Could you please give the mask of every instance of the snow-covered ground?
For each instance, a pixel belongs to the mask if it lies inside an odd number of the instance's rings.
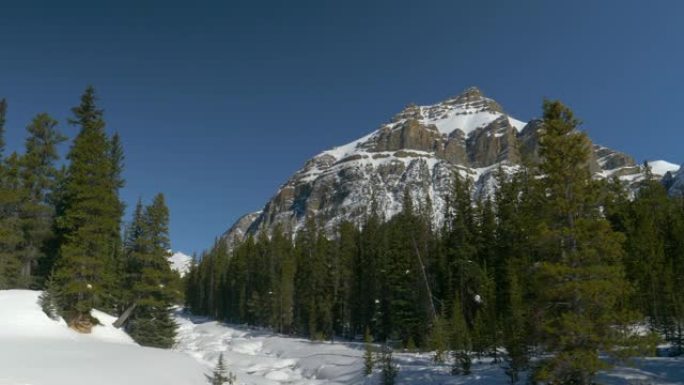
[[[363,376],[363,344],[354,342],[316,342],[276,335],[267,331],[228,325],[202,318],[188,316],[178,312],[175,317],[179,325],[178,341],[174,351],[139,347],[122,331],[111,326],[114,318],[102,312],[92,312],[102,322],[88,335],[80,334],[68,328],[63,321],[53,321],[42,312],[38,304],[39,292],[23,290],[0,291],[0,385],[199,385],[208,383],[205,376],[214,367],[221,351],[229,369],[237,375],[238,384],[275,385],[285,384],[296,385],[367,385],[380,383],[380,373],[377,369],[370,377]],[[476,362],[471,376],[450,376],[448,365],[433,365],[430,354],[400,352],[393,355],[400,370],[396,384],[436,385],[441,384],[481,384],[502,385],[507,383],[507,378],[500,366],[489,361]],[[617,368],[601,375],[600,382],[606,385],[667,384],[684,384],[684,358],[649,358],[638,360],[636,368]]]
[[[301,385],[379,384],[381,379],[378,369],[369,377],[363,376],[363,344],[354,342],[313,342],[306,340],[275,335],[266,331],[228,325],[198,317],[190,317],[177,312],[177,321],[179,325],[179,337],[176,349],[188,353],[209,369],[214,366],[221,351],[230,370],[236,374],[239,384],[274,385],[284,384]],[[480,384],[503,385],[509,382],[502,368],[488,359],[474,364],[472,374],[468,376],[451,376],[449,365],[434,365],[431,354],[407,353],[394,353],[394,360],[400,368],[396,383],[421,385],[458,384],[471,385]],[[649,358],[636,361],[636,368],[616,368],[600,375],[600,383],[607,385],[647,385],[684,384],[684,358]]]
[[[0,385],[176,385],[206,385],[205,368],[183,353],[140,347],[124,332],[111,326],[115,318],[95,310],[93,314],[103,325],[96,326],[90,335],[80,334],[68,328],[63,320],[55,321],[45,315],[38,304],[40,292],[24,290],[0,291]]]

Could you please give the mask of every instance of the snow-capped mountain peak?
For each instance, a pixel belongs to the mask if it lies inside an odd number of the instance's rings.
[[[172,270],[177,271],[181,277],[185,275],[189,270],[192,260],[192,256],[187,255],[179,251],[172,254],[169,258],[169,262],[171,266]]]
[[[416,207],[426,206],[428,200],[434,212],[433,218],[436,225],[442,222],[446,198],[450,194],[455,174],[473,179],[475,196],[491,194],[495,186],[494,174],[500,166],[508,172],[514,171],[523,159],[538,160],[538,150],[541,121],[535,120],[525,123],[508,115],[496,101],[483,95],[479,89],[470,87],[457,96],[431,105],[409,105],[377,129],[354,141],[322,152],[311,159],[284,184],[260,212],[243,216],[223,236],[229,244],[261,231],[269,232],[279,223],[286,232],[294,233],[301,227],[307,216],[313,216],[331,234],[339,223],[346,220],[359,224],[369,212],[372,200],[386,219],[401,211],[405,192],[409,191]],[[599,178],[617,177],[629,184],[635,184],[643,179],[643,169],[628,155],[603,146],[593,145],[589,168]],[[677,166],[662,161],[651,162],[653,173],[660,176]]]

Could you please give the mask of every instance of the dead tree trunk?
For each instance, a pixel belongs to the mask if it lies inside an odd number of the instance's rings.
[[[114,327],[119,328],[124,325],[128,318],[130,317],[137,306],[136,302],[133,303],[133,304],[129,306],[113,324]]]

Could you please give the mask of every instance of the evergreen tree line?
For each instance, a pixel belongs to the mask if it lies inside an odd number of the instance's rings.
[[[604,353],[620,359],[652,350],[655,339],[644,331],[645,327],[681,347],[684,309],[684,199],[670,197],[649,172],[634,197],[619,180],[593,179],[589,167],[591,145],[569,108],[556,101],[543,102],[544,126],[540,140],[539,161],[525,164],[512,173],[499,170],[494,196],[473,202],[473,186],[468,178],[457,178],[448,200],[443,227],[432,228],[430,201],[415,207],[407,189],[402,213],[386,220],[374,209],[361,226],[346,222],[340,224],[334,237],[328,237],[311,218],[293,238],[277,226],[269,236],[263,232],[229,248],[221,239],[194,264],[187,276],[185,302],[192,312],[232,322],[270,327],[277,332],[319,339],[358,339],[366,333],[369,339],[408,348],[435,350],[435,361],[452,363],[454,373],[469,374],[472,358],[490,356],[503,365],[514,383],[520,371],[527,371],[532,379],[551,384],[590,384],[595,373],[609,365],[598,356]]]
[[[125,206],[118,193],[124,185],[123,172],[124,154],[119,135],[106,133],[103,110],[98,108],[94,88],[88,87],[83,94],[79,105],[73,108],[69,123],[79,129],[64,162],[60,162],[58,146],[67,139],[58,129],[58,122],[46,113],[39,113],[28,126],[24,153],[4,154],[4,138],[7,104],[3,98],[0,102],[0,289],[23,288],[45,290],[41,301],[45,312],[52,317],[62,316],[72,328],[86,332],[98,321],[89,314],[94,307],[116,314],[127,313],[120,320],[139,343],[156,346],[171,346],[175,329],[168,308],[181,297],[178,275],[172,272],[167,260],[169,247],[168,230],[168,211],[162,194],[157,195],[149,206],[143,208],[139,201],[132,223],[124,226],[123,221]],[[125,238],[121,233],[125,226]]]

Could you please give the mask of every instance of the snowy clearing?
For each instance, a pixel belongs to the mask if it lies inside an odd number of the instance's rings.
[[[377,368],[370,377],[363,376],[363,343],[351,342],[313,342],[308,340],[275,335],[267,331],[228,325],[200,317],[192,317],[177,313],[176,318],[179,325],[179,336],[176,349],[188,353],[208,368],[213,368],[221,351],[227,366],[237,377],[238,383],[248,385],[271,385],[286,384],[299,385],[380,384],[380,373]],[[447,384],[482,384],[501,385],[508,384],[508,380],[502,368],[488,359],[474,363],[471,376],[451,376],[449,365],[436,365],[432,363],[432,355],[425,353],[394,353],[394,359],[400,369],[396,384],[432,385]],[[647,385],[684,384],[684,358],[649,358],[637,361],[637,368],[617,368],[600,376],[600,382],[606,385],[626,385],[637,384]]]
[[[96,311],[92,312],[103,325],[95,327],[92,334],[83,335],[69,329],[62,320],[53,321],[42,312],[38,304],[40,292],[24,290],[8,290],[0,292],[0,385],[158,385],[194,385],[207,384],[205,376],[214,367],[221,351],[229,369],[237,375],[238,384],[254,385],[323,385],[379,384],[381,379],[378,368],[370,377],[363,376],[363,344],[355,342],[316,342],[276,335],[267,331],[228,325],[206,319],[177,313],[176,319],[180,326],[176,352],[137,346],[124,332],[110,326],[115,317]],[[396,384],[436,385],[441,384],[483,384],[502,385],[507,383],[507,378],[500,367],[489,360],[475,363],[471,376],[450,376],[448,365],[433,365],[430,353],[394,353],[395,361],[400,369]],[[600,376],[601,384],[612,385],[651,384],[655,385],[684,384],[684,358],[649,358],[638,360],[636,368],[617,368]]]

